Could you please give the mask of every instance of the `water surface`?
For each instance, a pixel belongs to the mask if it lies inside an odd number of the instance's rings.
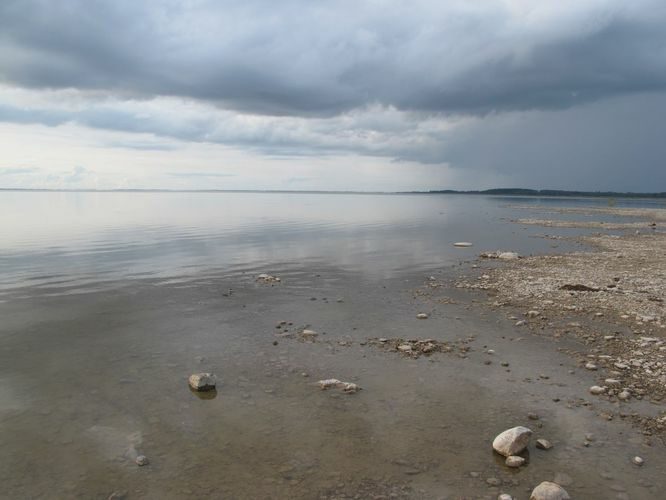
[[[548,251],[552,243],[532,237],[543,232],[540,228],[521,228],[505,224],[507,219],[525,216],[525,212],[506,208],[511,199],[476,196],[259,193],[137,193],[3,192],[0,196],[0,224],[3,234],[0,250],[0,294],[24,287],[37,287],[54,291],[82,291],[129,278],[175,278],[217,273],[235,273],[263,268],[287,269],[324,263],[375,278],[391,277],[397,273],[450,265],[484,250],[509,249],[524,253]],[[473,249],[459,249],[452,246],[455,241],[472,241]],[[561,229],[558,234],[576,234]]]
[[[557,252],[576,247],[572,242],[535,237],[545,229],[511,224],[509,219],[534,215],[509,208],[513,200],[496,197],[429,195],[355,195],[228,193],[4,193],[0,193],[0,467],[1,498],[107,498],[115,492],[129,499],[245,498],[494,498],[503,490],[523,499],[537,482],[566,476],[574,498],[614,498],[625,491],[632,498],[653,498],[665,484],[653,471],[665,465],[657,449],[644,449],[641,436],[622,422],[608,423],[586,408],[566,403],[585,394],[592,375],[577,376],[575,361],[556,351],[566,340],[527,337],[509,321],[472,305],[485,297],[447,287],[459,273],[480,272],[468,266],[480,251]],[[555,443],[555,449],[532,456],[528,467],[510,471],[489,449],[494,435],[512,425],[535,425],[525,417],[532,410],[542,416],[538,433]],[[466,341],[470,351],[411,360],[364,345],[372,337],[430,338],[453,343]],[[201,399],[186,387],[189,373],[213,371],[220,381],[215,398]],[[291,330],[308,325],[320,333],[315,344],[277,336],[279,321],[292,321]],[[364,390],[352,396],[317,389],[315,381],[333,377],[358,383]],[[431,275],[444,285],[431,300],[418,294]],[[282,277],[280,284],[262,284],[254,278],[265,271]],[[637,470],[628,460],[633,453],[645,457],[647,465]],[[592,449],[581,446],[587,431],[598,436]],[[140,468],[133,462],[138,453],[147,455],[151,464]],[[574,235],[578,231],[548,228],[550,235]],[[472,241],[472,248],[454,248],[453,242]],[[415,319],[423,310],[431,315],[427,321]],[[501,487],[487,486],[489,478],[499,479]],[[489,366],[487,348],[496,350]]]

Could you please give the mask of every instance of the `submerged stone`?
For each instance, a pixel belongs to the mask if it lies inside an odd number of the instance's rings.
[[[530,500],[569,500],[571,498],[564,488],[553,482],[544,481],[537,486],[531,493]]]
[[[216,385],[216,378],[214,374],[208,373],[197,373],[190,375],[188,381],[189,385],[193,390],[198,391],[209,391],[215,389]]]

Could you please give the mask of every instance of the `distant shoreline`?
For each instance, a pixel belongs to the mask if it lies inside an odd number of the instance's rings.
[[[595,191],[540,190],[517,188],[499,188],[484,190],[440,190],[418,191],[364,191],[312,190],[242,190],[218,189],[81,189],[18,188],[0,188],[0,192],[67,192],[124,193],[275,193],[298,194],[371,194],[375,195],[418,194],[428,195],[437,194],[502,196],[540,197],[557,198],[618,198],[649,199],[666,199],[666,192],[644,193],[629,192]]]

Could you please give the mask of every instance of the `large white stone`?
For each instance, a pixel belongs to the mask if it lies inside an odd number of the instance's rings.
[[[552,482],[544,481],[535,488],[530,496],[530,500],[569,500],[570,497],[566,490],[557,484]]]
[[[528,446],[532,432],[530,429],[522,426],[518,426],[507,430],[498,435],[494,440],[492,445],[494,450],[498,453],[506,457],[518,454]]]

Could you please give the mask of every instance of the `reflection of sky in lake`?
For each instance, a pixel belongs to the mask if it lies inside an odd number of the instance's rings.
[[[380,195],[261,193],[108,193],[4,192],[0,197],[0,221],[3,231],[0,253],[0,288],[6,290],[23,286],[62,287],[141,277],[171,277],[259,270],[270,272],[326,264],[379,279],[396,273],[450,265],[475,256],[482,250],[508,249],[524,253],[548,251],[552,241],[530,237],[539,234],[575,234],[574,230],[559,230],[536,227],[525,228],[506,222],[510,218],[547,216],[509,208],[510,203],[527,204],[530,199],[455,195]],[[474,248],[460,249],[451,246],[455,241],[472,241]],[[562,204],[570,206],[582,200],[565,199]],[[538,199],[539,203],[558,204],[551,199]]]

